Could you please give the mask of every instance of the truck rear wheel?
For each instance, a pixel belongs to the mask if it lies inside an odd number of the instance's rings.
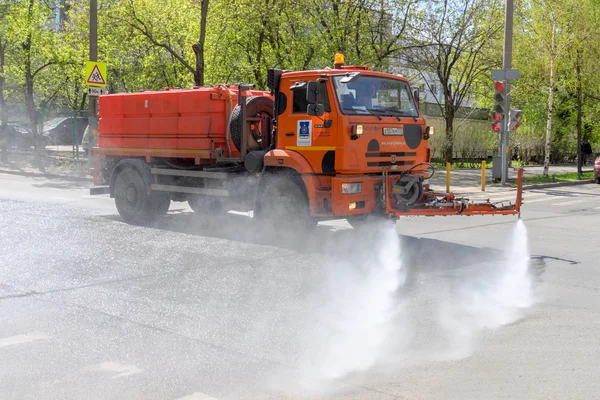
[[[307,196],[297,183],[288,177],[278,176],[273,178],[270,178],[262,195],[259,206],[255,212],[255,215],[260,222],[266,223],[268,228],[279,230],[287,230],[308,229],[316,226],[316,220],[310,216],[309,206]]]
[[[188,203],[190,207],[195,213],[202,214],[212,214],[217,213],[221,211],[223,207],[221,202],[217,199],[209,196],[196,196],[188,198]]]
[[[170,205],[170,196],[166,193],[154,193],[148,194],[146,184],[138,171],[130,167],[126,167],[119,172],[115,179],[114,194],[116,208],[121,216],[126,222],[134,224],[145,224],[153,222],[167,213]]]

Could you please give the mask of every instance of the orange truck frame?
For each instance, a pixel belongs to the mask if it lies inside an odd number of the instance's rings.
[[[516,203],[471,202],[448,193],[431,191],[426,182],[433,172],[428,140],[435,130],[428,126],[418,107],[418,91],[412,92],[409,82],[404,77],[372,71],[369,67],[344,65],[343,55],[336,55],[334,67],[321,70],[295,71],[272,69],[268,71],[268,91],[255,90],[249,85],[225,85],[102,95],[99,99],[99,130],[98,145],[92,149],[94,186],[90,194],[110,193],[123,220],[136,224],[155,221],[166,213],[172,201],[187,201],[194,212],[213,213],[226,207],[253,212],[255,218],[279,225],[310,226],[321,220],[344,218],[354,227],[382,219],[395,220],[401,216],[470,215],[516,215],[520,214],[522,170],[519,171]]]

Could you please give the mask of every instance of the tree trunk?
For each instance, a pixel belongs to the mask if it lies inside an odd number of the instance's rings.
[[[201,0],[201,17],[200,34],[198,43],[192,46],[196,58],[196,62],[194,75],[195,85],[198,86],[204,86],[204,76],[205,66],[204,51],[206,32],[207,13],[208,13],[209,0]]]
[[[581,174],[582,172],[583,159],[582,158],[582,107],[583,103],[582,90],[581,63],[581,50],[578,50],[577,55],[576,62],[577,84],[577,155],[577,165],[578,173]]]
[[[449,113],[447,112],[445,116],[446,130],[445,128],[446,139],[444,145],[444,149],[443,154],[445,162],[449,163],[453,162],[453,127],[454,113]]]
[[[554,87],[555,83],[554,80],[556,52],[556,22],[553,22],[552,29],[552,39],[550,55],[550,74],[549,91],[548,104],[547,121],[545,145],[545,151],[543,175],[544,177],[548,177],[550,158],[550,139],[552,128],[553,105],[554,99]]]
[[[7,44],[7,42],[0,41],[0,162],[8,162],[8,146],[7,139],[8,141],[7,133],[8,113],[7,104],[4,92],[4,86],[5,82],[4,73],[5,55]]]
[[[38,135],[38,116],[34,99],[34,76],[32,70],[31,60],[32,34],[31,21],[33,12],[34,0],[29,1],[28,11],[29,23],[30,27],[25,41],[22,46],[25,53],[25,98],[27,111],[30,121],[30,125],[34,147],[34,153],[33,166],[43,172],[45,170],[42,161],[42,150],[40,145],[41,135]]]
[[[454,135],[453,127],[453,123],[455,116],[455,109],[453,100],[451,96],[451,92],[452,88],[450,84],[448,84],[448,87],[444,89],[445,91],[445,115],[444,115],[446,126],[445,132],[446,136],[444,147],[444,158],[445,162],[449,163],[453,163],[453,133]]]

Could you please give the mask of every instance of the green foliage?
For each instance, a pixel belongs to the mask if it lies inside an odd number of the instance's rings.
[[[593,172],[585,172],[579,175],[575,172],[570,172],[568,173],[551,175],[547,177],[541,176],[529,176],[523,177],[523,185],[538,184],[557,182],[562,182],[582,180],[589,180],[594,179]],[[515,180],[510,183],[514,183],[517,181]]]
[[[492,107],[493,90],[489,70],[501,67],[502,59],[504,2],[475,0],[351,0],[210,0],[205,45],[205,84],[252,83],[265,89],[267,68],[300,70],[332,67],[335,52],[344,53],[347,64],[371,65],[375,70],[396,71],[401,62],[438,77],[445,89],[439,93],[442,113],[451,117],[455,155],[472,159],[496,151],[497,137],[490,131],[488,122],[469,130],[461,118],[452,118],[465,100],[482,108]],[[551,129],[552,160],[561,160],[576,153],[577,87],[581,82],[583,89],[583,135],[600,151],[600,71],[596,66],[600,57],[600,2],[591,0],[574,3],[563,0],[518,0],[515,5],[513,67],[520,70],[521,78],[513,83],[512,106],[524,110],[522,127],[511,135],[511,145],[519,149],[519,157],[525,163],[543,156],[548,109],[550,60],[555,61],[554,104],[554,122]],[[53,27],[55,2],[36,0],[8,0],[0,3],[0,41],[7,41],[3,91],[12,112],[25,113],[27,64],[32,65],[34,109],[48,117],[52,112],[87,109],[84,63],[89,57],[89,2],[64,1],[64,20],[59,27]],[[98,59],[107,63],[109,90],[115,92],[193,86],[197,58],[192,47],[200,40],[201,0],[98,0]],[[447,137],[442,131],[446,126],[445,121],[432,141],[435,155],[439,157]],[[552,21],[557,27],[556,46],[552,48]],[[581,67],[580,77],[575,72],[576,63]],[[24,49],[29,36],[32,43]]]

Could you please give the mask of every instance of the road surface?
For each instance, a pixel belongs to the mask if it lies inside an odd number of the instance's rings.
[[[140,227],[123,224],[110,198],[89,196],[85,184],[0,174],[0,399],[293,399],[316,398],[345,399],[546,399],[589,398],[600,389],[600,313],[600,275],[598,271],[600,226],[600,184],[526,191],[522,227],[514,217],[461,217],[401,219],[396,231],[361,235],[342,221],[323,223],[313,235],[281,235],[256,230],[248,216],[232,213],[208,219],[194,215],[184,203],[172,203],[168,217],[157,227]]]

